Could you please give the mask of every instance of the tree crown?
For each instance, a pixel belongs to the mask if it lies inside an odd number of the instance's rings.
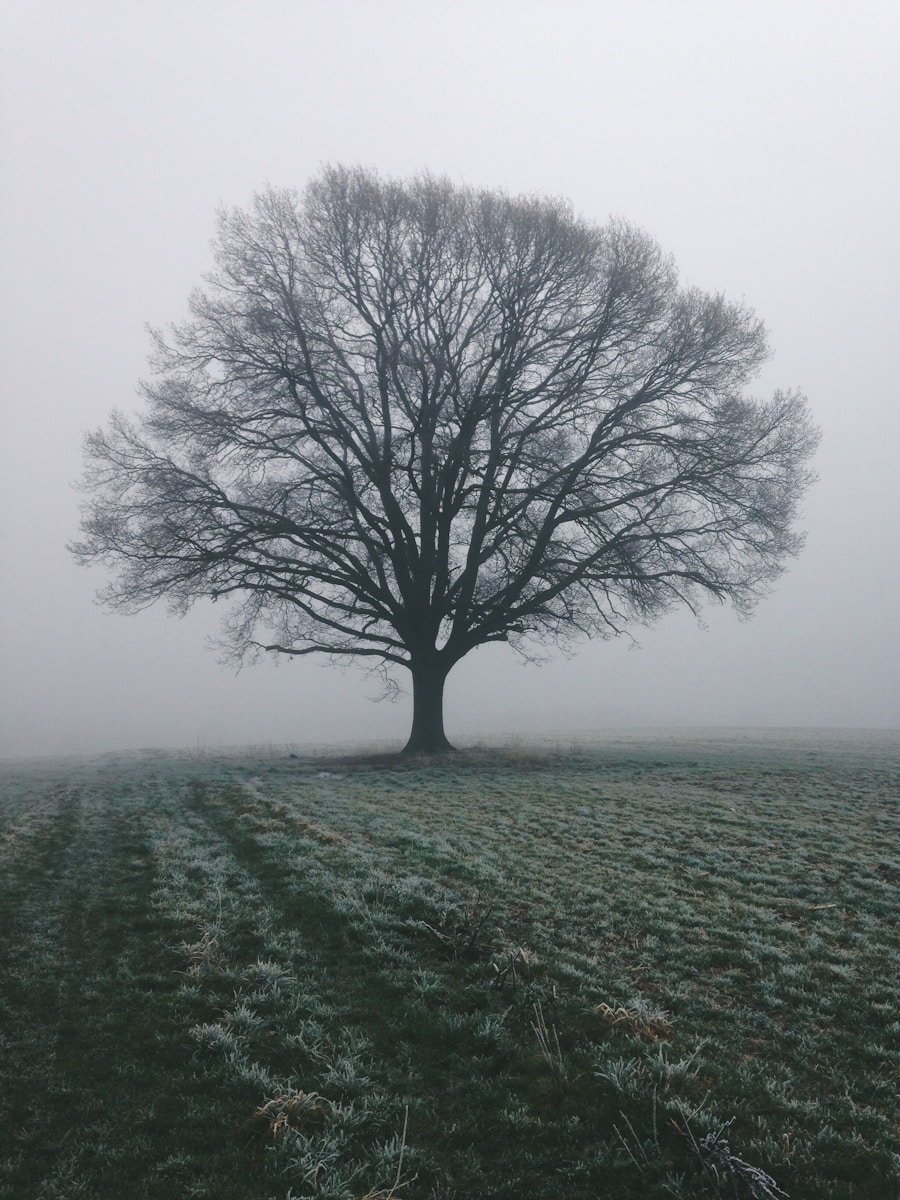
[[[328,168],[302,193],[267,190],[247,209],[220,213],[213,273],[191,299],[189,319],[155,336],[154,377],[143,388],[148,410],[137,422],[115,414],[109,429],[88,435],[84,539],[73,548],[82,561],[104,561],[117,571],[102,597],[113,607],[132,610],[164,597],[180,612],[202,596],[235,598],[226,631],[231,650],[366,656],[375,663],[411,667],[427,659],[445,671],[478,644],[506,639],[524,647],[579,635],[609,636],[683,602],[696,611],[704,596],[729,601],[745,615],[802,545],[794,526],[817,436],[800,393],[780,392],[763,402],[743,392],[768,354],[764,326],[748,308],[679,284],[674,266],[647,235],[622,220],[601,227],[577,219],[559,200],[466,189],[427,175],[402,183],[362,169]]]

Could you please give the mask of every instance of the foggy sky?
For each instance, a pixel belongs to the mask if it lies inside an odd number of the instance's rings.
[[[817,483],[805,503],[806,549],[747,624],[727,609],[707,609],[705,630],[683,613],[626,641],[583,644],[574,657],[526,667],[504,646],[474,652],[448,679],[448,735],[584,731],[637,726],[899,726],[900,722],[900,513],[897,355],[900,308],[900,8],[895,3],[711,2],[466,0],[214,0],[4,1],[2,10],[2,431],[0,641],[0,756],[92,752],[129,747],[366,741],[407,735],[411,702],[373,704],[377,680],[305,660],[233,672],[204,646],[216,625],[209,608],[177,621],[158,608],[130,618],[106,614],[92,600],[103,573],[75,567],[63,547],[78,534],[81,437],[117,407],[134,412],[150,344],[144,328],[178,319],[207,268],[217,206],[245,206],[265,184],[300,187],[327,162],[358,163],[404,177],[424,168],[467,184],[565,196],[590,220],[622,215],[646,229],[679,264],[682,280],[751,304],[766,322],[775,354],[754,391],[801,387],[823,432]]]

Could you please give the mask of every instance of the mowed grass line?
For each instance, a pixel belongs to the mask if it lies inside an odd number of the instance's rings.
[[[3,1012],[11,1090],[6,1097],[0,1196],[121,1195],[331,1197],[388,1196],[399,1177],[402,1197],[684,1196],[894,1197],[897,1191],[898,980],[897,745],[886,742],[873,756],[777,749],[759,755],[653,746],[551,754],[468,754],[440,764],[373,760],[129,764],[42,786],[29,774],[7,786],[3,883],[12,982]],[[76,1105],[53,1101],[52,1122],[22,1120],[31,1096],[78,1096]],[[31,1014],[25,996],[37,987],[54,998]]]
[[[210,1119],[210,1078],[192,1061],[196,1049],[183,1025],[172,1018],[179,982],[167,924],[152,908],[153,864],[142,827],[147,815],[118,781],[108,785],[92,780],[89,786],[59,786],[52,790],[31,846],[19,846],[16,826],[6,829],[8,855],[0,887],[0,1014],[2,1018],[3,1086],[0,1098],[0,1197],[172,1197],[188,1179],[199,1187],[197,1194],[244,1196],[244,1189],[231,1190],[235,1176],[253,1168],[237,1145],[230,1146]]]

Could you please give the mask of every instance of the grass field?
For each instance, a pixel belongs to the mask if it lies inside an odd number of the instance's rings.
[[[0,778],[0,1198],[378,1199],[382,1200],[752,1198],[893,1200],[900,1191],[900,902],[900,741],[893,735],[796,737],[614,738],[578,746],[466,751],[438,763],[385,757],[329,758],[277,753],[211,758],[146,754],[67,763],[4,764]]]

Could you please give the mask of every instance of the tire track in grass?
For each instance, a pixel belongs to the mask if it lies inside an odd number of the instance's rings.
[[[3,816],[7,818],[0,833],[0,931],[10,935],[16,924],[23,906],[34,902],[36,894],[42,897],[48,885],[52,885],[60,873],[66,829],[71,827],[71,803],[64,786],[57,785],[42,787],[36,796],[34,786],[16,789],[17,780],[5,781],[8,786]]]
[[[227,845],[230,857],[253,878],[264,902],[276,910],[287,929],[300,929],[306,970],[332,1019],[361,1035],[370,1048],[365,1056],[371,1087],[386,1093],[384,1102],[398,1128],[408,1103],[413,1149],[418,1139],[429,1151],[416,1162],[422,1194],[430,1194],[424,1184],[429,1177],[441,1195],[440,1174],[462,1189],[479,1186],[486,1171],[504,1177],[495,1160],[497,1115],[523,1089],[543,1103],[546,1089],[544,1065],[530,1035],[531,1009],[519,1014],[529,1048],[494,1045],[494,1026],[484,1035],[473,1032],[472,1005],[479,1024],[490,1025],[490,1014],[507,1002],[485,984],[476,996],[448,962],[448,1020],[426,1006],[411,1003],[409,980],[414,964],[391,975],[372,950],[366,931],[335,903],[335,896],[316,887],[329,879],[317,874],[306,886],[239,817],[249,800],[234,787],[194,785],[189,805]],[[524,1186],[534,1198],[559,1194],[559,1179],[547,1139],[562,1153],[557,1131],[536,1121],[521,1130],[504,1125],[502,1155],[509,1165],[497,1196],[520,1196]],[[341,841],[313,821],[308,824],[319,832],[313,839],[339,852]],[[538,1140],[543,1144],[544,1157],[532,1158]],[[469,1100],[479,1106],[477,1116],[467,1110]],[[503,1022],[502,1012],[495,1022],[497,1032]],[[421,965],[434,962],[427,953]]]
[[[214,839],[220,839],[239,870],[252,879],[261,906],[276,918],[268,936],[270,941],[283,937],[293,948],[291,968],[301,977],[298,981],[331,1017],[339,1020],[345,1028],[368,1034],[372,1011],[397,1005],[403,989],[376,973],[369,962],[363,960],[364,937],[333,904],[331,897],[315,887],[318,879],[309,884],[256,839],[252,830],[243,826],[231,805],[241,794],[231,785],[209,788],[202,784],[193,784],[186,807],[206,825]],[[231,938],[243,941],[242,954],[247,961],[267,952],[264,939],[250,928],[255,915],[248,911],[241,931],[232,930]],[[366,976],[361,991],[347,989],[349,976]]]
[[[304,887],[302,879],[290,873],[287,866],[277,861],[249,830],[243,827],[228,804],[239,795],[233,787],[209,789],[201,784],[193,784],[187,807],[201,818],[215,835],[223,840],[236,864],[253,879],[262,901],[277,913],[285,929],[299,932],[309,959],[309,972],[320,985],[327,985],[330,970],[338,965],[344,972],[348,958],[359,953],[361,940],[346,920],[315,887]],[[376,1001],[395,998],[396,989],[384,984],[385,996],[375,997]]]
[[[236,786],[193,784],[186,807],[206,824],[215,840],[221,839],[234,863],[253,880],[261,902],[276,916],[275,940],[281,935],[296,947],[299,934],[299,954],[295,952],[291,964],[300,992],[306,993],[305,1005],[311,1024],[319,1026],[337,1056],[333,1062],[308,1063],[309,1073],[301,1072],[298,1085],[306,1090],[320,1091],[340,1105],[360,1102],[368,1108],[375,1139],[386,1143],[403,1127],[405,1101],[410,1101],[410,1118],[415,1102],[404,1090],[415,1090],[417,1071],[424,1056],[416,1053],[423,1029],[409,1021],[401,1032],[406,1044],[402,1062],[398,1060],[397,1030],[386,1031],[384,1015],[403,1013],[406,994],[403,984],[382,975],[366,952],[366,936],[334,905],[333,897],[321,889],[321,874],[308,881],[296,873],[289,861],[281,861],[238,816],[248,799]],[[414,1138],[433,1135],[442,1122],[441,1111],[453,1102],[446,1089],[435,1088]],[[429,1194],[424,1184],[428,1171],[424,1163],[415,1163],[423,1195]],[[353,1147],[354,1154],[366,1153],[364,1143],[372,1137],[372,1130]],[[249,959],[261,948],[247,941],[244,955]],[[451,1062],[459,1048],[447,1045],[444,1055]],[[278,1051],[278,1037],[270,1049]]]
[[[198,988],[215,1014],[212,1022],[193,1026],[203,1057],[229,1084],[233,1100],[232,1123],[247,1129],[256,1152],[265,1146],[278,1152],[273,1159],[301,1196],[344,1197],[379,1187],[395,1176],[404,1103],[381,1083],[370,1026],[373,1010],[372,987],[367,988],[365,1001],[346,987],[346,971],[359,961],[362,940],[333,906],[327,889],[299,888],[288,863],[280,860],[240,822],[243,791],[228,784],[195,782],[188,788],[182,823],[192,831],[170,863],[176,892],[167,903],[172,911],[194,911],[195,926],[208,939],[183,948],[202,960],[208,947],[211,962],[199,961]],[[322,1097],[323,1123],[267,1127],[263,1113],[291,1111],[278,1107],[302,1097]],[[184,867],[195,861],[197,877],[187,878]],[[275,993],[264,981],[277,979]]]
[[[122,1197],[234,1196],[230,1181],[248,1165],[236,1151],[229,1163],[217,1130],[205,1128],[202,1119],[204,1084],[191,1065],[192,1043],[172,1021],[173,996],[178,984],[165,940],[166,930],[149,903],[155,880],[143,829],[141,805],[120,794],[113,780],[68,787],[54,799],[56,818],[44,825],[33,866],[23,873],[17,913],[2,938],[6,988],[3,1098],[0,1114],[0,1197],[18,1200],[83,1195],[118,1200]],[[220,1179],[204,1181],[206,1150],[218,1167]],[[185,1141],[193,1144],[193,1155],[184,1156]]]
[[[57,788],[40,797],[15,827],[15,861],[5,865],[0,910],[0,1010],[2,1017],[2,1089],[0,1093],[0,1196],[17,1196],[19,1183],[28,1175],[28,1160],[32,1149],[37,1150],[39,1124],[53,1121],[59,1095],[56,1062],[61,987],[71,966],[63,954],[62,941],[67,848],[71,845],[76,827],[76,797],[69,791]]]

